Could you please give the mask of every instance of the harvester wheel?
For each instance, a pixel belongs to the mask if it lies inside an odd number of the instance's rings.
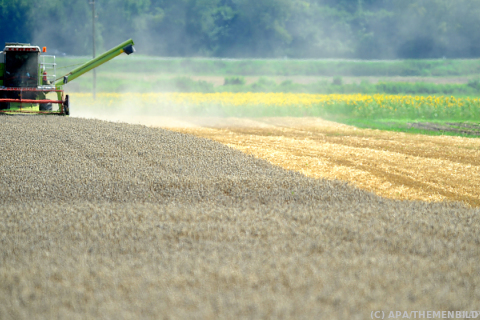
[[[0,110],[5,110],[10,108],[9,103],[5,102],[1,103],[0,104]]]
[[[64,115],[68,115],[70,114],[69,109],[69,95],[67,95],[66,94],[65,99],[63,103],[63,113]]]
[[[52,111],[52,103],[41,103],[43,104],[39,104],[39,110],[42,111]]]

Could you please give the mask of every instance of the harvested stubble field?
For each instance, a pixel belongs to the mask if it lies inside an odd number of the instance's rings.
[[[271,318],[368,319],[372,310],[478,310],[480,298],[480,212],[458,203],[432,203],[389,200],[335,180],[312,179],[294,171],[288,171],[213,141],[162,129],[95,120],[55,117],[4,117],[0,118],[0,288],[0,319],[105,318]]]

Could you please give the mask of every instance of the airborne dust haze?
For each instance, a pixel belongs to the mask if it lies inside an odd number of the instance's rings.
[[[383,1],[378,0],[338,1],[327,0],[298,2],[286,0],[258,1],[254,0],[232,1],[209,0],[201,3],[194,1],[151,1],[131,3],[125,0],[96,1],[96,26],[95,39],[97,55],[129,38],[135,41],[136,54],[162,57],[200,57],[302,59],[380,59],[473,57],[480,56],[477,37],[477,14],[480,10],[478,1],[401,0]],[[41,17],[29,26],[30,42],[50,48],[48,53],[66,57],[87,55],[92,53],[92,6],[86,1],[74,1],[67,4],[44,1],[35,4],[36,16]],[[125,100],[115,109],[115,113],[124,117],[138,114],[135,101]],[[72,101],[72,112],[74,116],[101,114],[102,110],[82,110],[81,101]],[[157,112],[166,113],[153,104],[150,109],[141,111],[148,116],[155,116]],[[135,91],[135,81],[133,80],[121,92]],[[189,116],[184,114],[175,114],[176,106],[172,105],[170,109],[172,116]],[[151,88],[151,92],[165,91],[160,86]],[[126,65],[134,62],[129,57],[123,60]],[[81,78],[91,77],[90,72]]]
[[[124,0],[96,1],[96,24],[95,41],[99,51],[106,50],[129,38],[134,38],[139,53],[155,56],[181,57],[270,58],[307,58],[311,59],[328,58],[371,59],[460,58],[475,58],[480,56],[478,28],[479,1],[473,0],[389,0],[356,0],[352,1],[314,0],[301,1],[283,0],[258,1],[254,0],[231,1],[209,0],[201,3],[196,1],[147,1],[131,2]],[[73,56],[90,54],[92,43],[92,23],[91,2],[77,0],[67,3],[52,1],[42,1],[15,10],[35,10],[35,14],[21,27],[25,29],[22,38],[39,45],[50,47],[55,53]],[[11,41],[21,41],[21,39],[9,39],[21,29],[0,36],[0,40]]]

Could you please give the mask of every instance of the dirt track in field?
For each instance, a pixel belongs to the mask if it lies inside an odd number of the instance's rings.
[[[347,76],[342,78],[343,83],[356,83],[358,84],[365,80],[370,83],[387,82],[422,82],[440,84],[466,84],[471,79],[467,77],[421,77],[415,76],[405,77],[399,76],[387,77],[389,76],[381,77],[372,76],[366,77],[349,77]],[[266,77],[273,80],[279,84],[284,81],[290,81],[301,84],[309,84],[321,81],[325,81],[332,84],[334,77],[306,76],[274,76],[270,77]],[[213,83],[215,85],[223,85],[226,77],[220,76],[189,76],[196,81],[201,80]],[[261,78],[257,76],[246,76],[244,78],[247,84],[251,84],[258,81]]]
[[[379,77],[377,76],[353,77],[346,76],[342,78],[343,83],[355,83],[360,84],[363,80],[374,84],[380,82],[422,82],[440,84],[465,84],[472,80],[472,77],[431,77],[409,76],[389,76]],[[182,77],[186,76],[196,81],[200,80],[212,83],[216,86],[224,85],[226,76],[193,75],[175,74],[156,74],[150,75],[130,73],[106,72],[102,72],[101,76],[114,79],[122,78],[120,79],[152,81],[159,79]],[[324,81],[331,83],[335,77],[319,76],[267,76],[267,78],[272,80],[279,84],[284,81],[288,80],[300,84],[309,84]],[[251,84],[257,82],[260,78],[260,76],[246,76],[244,77],[246,84]]]
[[[313,179],[296,172],[286,170],[213,141],[158,128],[82,119],[55,117],[16,117],[0,116],[0,315],[0,319],[133,319],[238,318],[265,319],[369,319],[372,310],[477,310],[480,299],[480,212],[458,203],[431,203],[388,200],[336,180]],[[169,119],[169,125],[182,124]]]

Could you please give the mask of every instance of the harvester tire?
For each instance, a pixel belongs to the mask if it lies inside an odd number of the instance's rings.
[[[69,95],[66,95],[63,105],[63,113],[64,115],[68,115],[70,114],[69,107]]]
[[[0,104],[0,110],[6,110],[10,108],[9,103],[5,102],[1,103]]]
[[[42,111],[52,111],[52,103],[46,103],[42,104],[39,104],[39,110]]]

